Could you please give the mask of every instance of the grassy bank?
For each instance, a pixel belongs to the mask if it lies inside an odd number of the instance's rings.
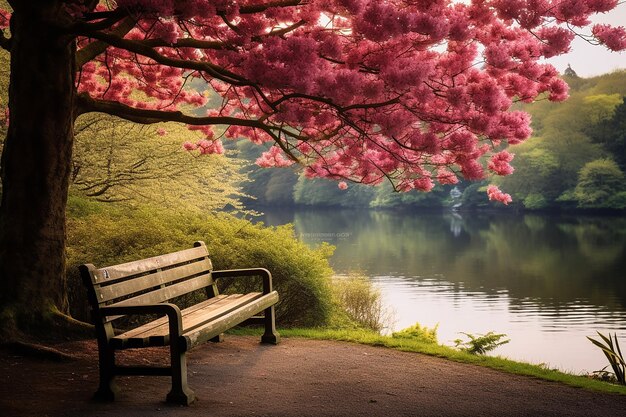
[[[474,355],[435,343],[421,340],[382,336],[374,332],[365,330],[341,330],[318,328],[294,328],[290,329],[279,329],[282,337],[295,337],[322,340],[330,340],[343,341],[390,348],[402,351],[419,353],[451,360],[457,362],[487,367],[513,374],[533,377],[549,381],[557,382],[576,387],[598,391],[626,395],[626,386],[616,385],[582,376],[569,374],[535,365],[515,361],[494,356]],[[234,330],[234,334],[257,334],[257,330],[243,329]]]

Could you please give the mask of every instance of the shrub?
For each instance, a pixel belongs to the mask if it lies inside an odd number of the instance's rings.
[[[370,280],[361,275],[353,274],[347,277],[337,277],[333,282],[333,292],[339,306],[348,316],[352,320],[359,326],[379,332],[385,328],[389,327],[392,317],[391,312],[383,305],[380,291],[373,286]]]
[[[607,159],[599,159],[587,163],[580,171],[577,185],[575,191],[576,197],[581,207],[596,208],[602,208],[609,207],[607,203],[611,197],[624,190],[624,174],[619,167],[613,160]]]
[[[525,197],[523,201],[524,207],[528,209],[532,209],[534,210],[546,208],[549,204],[543,195],[532,193]]]
[[[473,354],[484,354],[495,349],[497,347],[510,342],[510,339],[501,340],[506,337],[506,334],[497,334],[493,332],[489,332],[483,335],[475,335],[462,332],[469,340],[465,341],[458,339],[455,340],[455,347],[460,348],[460,350]]]
[[[416,323],[412,326],[397,332],[392,333],[392,337],[394,338],[415,340],[434,344],[438,343],[437,334],[438,324],[433,328],[429,328],[425,326],[422,326],[418,323]]]
[[[194,240],[203,240],[207,244],[215,269],[225,269],[255,267],[265,267],[272,272],[274,287],[279,291],[280,301],[276,307],[277,321],[282,326],[294,325],[301,326],[323,325],[328,322],[332,309],[332,295],[330,287],[331,270],[328,261],[333,249],[328,245],[322,245],[315,249],[311,249],[296,239],[291,226],[267,227],[224,214],[208,215],[173,213],[144,206],[137,208],[106,204],[106,210],[98,210],[72,198],[69,210],[68,231],[68,282],[71,311],[74,316],[85,321],[88,317],[84,290],[79,280],[77,265],[88,262],[100,266],[111,265],[192,247]],[[249,290],[258,290],[260,280],[241,280],[243,284],[236,286],[228,282],[219,283],[222,291]]]

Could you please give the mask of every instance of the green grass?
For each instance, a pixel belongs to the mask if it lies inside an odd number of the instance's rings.
[[[513,374],[527,376],[557,382],[576,387],[597,391],[626,395],[626,387],[592,379],[587,377],[569,374],[535,365],[492,356],[474,355],[445,346],[424,341],[402,338],[394,338],[390,336],[382,336],[373,332],[364,330],[341,330],[318,328],[294,328],[278,330],[282,337],[292,337],[322,340],[330,340],[343,341],[368,345],[390,348],[402,351],[419,353],[446,359],[462,363],[482,366]],[[233,334],[258,334],[259,330],[243,329],[236,329]]]

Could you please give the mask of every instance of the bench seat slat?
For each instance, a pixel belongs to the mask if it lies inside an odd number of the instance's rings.
[[[185,340],[185,349],[188,350],[198,344],[206,341],[245,321],[249,317],[259,313],[277,303],[279,298],[277,291],[273,291],[265,294],[249,303],[222,316],[217,320],[211,321],[195,329],[190,333],[183,335]]]
[[[92,278],[93,283],[112,282],[131,276],[136,275],[161,268],[166,268],[178,264],[187,262],[204,257],[208,257],[208,253],[205,246],[199,246],[193,248],[150,258],[145,259],[112,266],[98,269],[94,271]]]
[[[123,336],[126,338],[141,337],[139,336],[159,326],[168,324],[168,316],[164,316],[143,325],[135,328],[123,333]],[[209,305],[213,304],[228,296],[226,295],[219,295],[206,300],[199,303],[189,307],[181,311],[181,316],[184,317],[190,313],[196,310],[204,308]]]
[[[104,303],[121,297],[165,284],[211,270],[212,265],[210,259],[203,259],[197,262],[186,264],[165,270],[160,270],[150,274],[110,285],[102,286],[96,289],[96,293],[99,303]]]
[[[226,295],[221,297],[217,301],[210,303],[202,303],[181,311],[183,328],[183,334],[193,333],[194,329],[201,326],[210,321],[219,321],[221,317],[252,303],[264,295],[259,292],[254,293]],[[122,334],[111,339],[112,346],[118,349],[152,346],[166,346],[169,342],[169,328],[167,320],[163,321],[159,319]]]

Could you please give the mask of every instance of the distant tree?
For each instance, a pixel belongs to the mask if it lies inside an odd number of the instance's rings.
[[[451,186],[438,186],[428,193],[422,193],[415,191],[404,193],[394,192],[392,188],[386,184],[377,187],[375,197],[370,204],[371,207],[380,208],[402,207],[421,208],[439,208],[444,207],[446,200],[448,199]]]
[[[288,165],[297,161],[306,166],[305,175],[374,184],[388,180],[400,191],[433,189],[434,184],[486,177],[482,158],[500,150],[501,143],[518,143],[530,135],[528,115],[510,109],[514,101],[531,101],[544,92],[552,100],[566,99],[567,87],[554,68],[540,59],[567,52],[574,35],[570,28],[587,26],[589,15],[614,9],[618,0],[581,1],[574,0],[518,1],[475,1],[470,4],[449,1],[369,0],[249,0],[245,1],[169,0],[8,0],[13,12],[2,13],[0,46],[11,53],[9,97],[10,122],[1,160],[2,196],[0,207],[0,315],[3,328],[48,320],[67,310],[64,292],[65,207],[68,194],[76,118],[99,111],[143,125],[171,121],[192,125],[206,137],[186,146],[198,153],[220,153],[223,149],[213,126],[227,126],[226,137],[247,137],[254,142],[275,144],[259,161],[264,166]],[[617,51],[626,48],[626,29],[595,24],[589,38]],[[193,78],[203,79],[221,97],[220,106],[201,116],[184,108],[205,106],[209,95],[185,90],[185,84]],[[497,153],[490,170],[499,175],[510,173],[506,154]],[[504,193],[490,192],[490,197],[508,201]]]
[[[608,202],[616,195],[626,190],[624,178],[624,174],[616,163],[609,159],[599,159],[587,163],[580,171],[578,182],[575,191],[575,195],[581,207],[601,208],[608,207]],[[613,208],[625,208],[623,207],[610,207]]]
[[[514,175],[503,178],[500,182],[502,187],[511,193],[515,200],[522,202],[526,208],[545,208],[563,192],[562,179],[559,175],[559,157],[553,152],[541,146],[545,139],[539,138],[533,138],[516,148],[516,171]]]
[[[377,187],[370,187],[360,184],[351,184],[345,189],[339,188],[336,182],[323,179],[307,179],[301,175],[293,190],[293,194],[294,202],[299,205],[310,206],[323,206],[330,207],[335,206],[368,208],[375,196]]]
[[[594,160],[609,157],[616,159],[604,144],[592,138],[592,132],[606,132],[603,126],[608,126],[626,91],[626,71],[617,72],[593,78],[577,78],[571,91],[571,98],[565,103],[536,102],[523,107],[533,115],[534,138],[523,143],[509,147],[510,151],[515,154],[515,175],[498,178],[495,182],[512,194],[514,202],[523,204],[524,208],[576,207],[578,203],[574,193],[577,184],[579,173],[585,164]]]
[[[298,180],[298,174],[295,169],[283,168],[263,168],[253,163],[263,154],[264,148],[254,144],[247,140],[243,139],[236,142],[234,147],[237,159],[243,163],[243,171],[248,178],[242,186],[242,190],[247,196],[243,198],[247,206],[275,206],[288,207],[294,205],[293,193],[294,187]],[[227,149],[232,148],[227,145]]]
[[[626,170],[626,97],[621,97],[621,103],[615,107],[611,117],[606,120],[600,120],[594,125],[585,130],[595,143],[600,143],[613,157],[623,171]]]

